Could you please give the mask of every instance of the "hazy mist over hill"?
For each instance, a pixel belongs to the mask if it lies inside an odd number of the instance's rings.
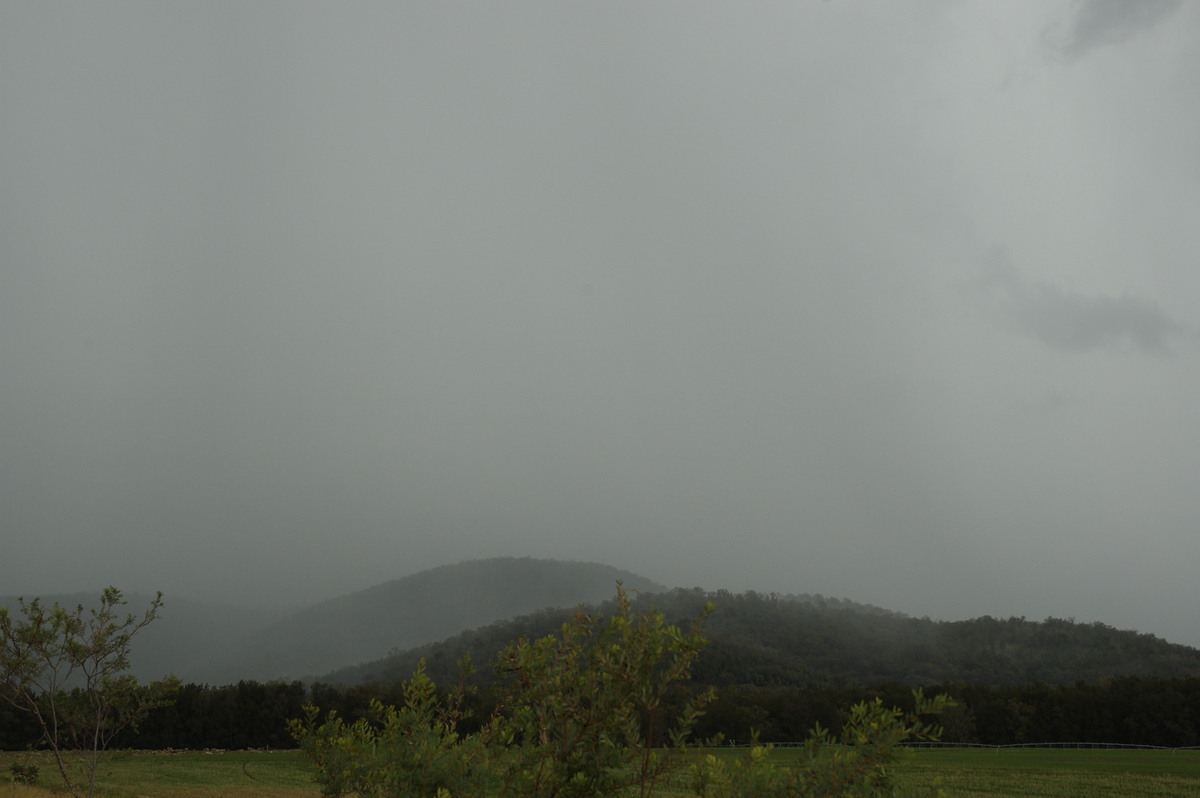
[[[674,586],[840,595],[920,617],[1078,617],[1199,646],[1200,276],[1200,2],[1047,0],[877,3],[547,2],[0,2],[0,594],[96,591],[109,584],[174,600],[292,610],[453,562],[503,556],[602,562]]]
[[[466,630],[545,609],[571,610],[583,604],[596,604],[614,596],[618,582],[631,592],[662,592],[664,586],[642,576],[601,564],[509,557],[466,561],[421,571],[288,611],[251,606],[200,603],[181,598],[165,599],[157,618],[132,640],[132,671],[146,681],[172,673],[190,682],[222,684],[245,680],[293,680],[379,658],[394,650],[440,641]],[[42,595],[43,606],[57,602],[69,610],[97,607],[98,594]],[[141,615],[149,608],[152,596],[127,593],[119,614]],[[0,595],[0,604],[19,614],[19,597]]]
[[[432,568],[288,612],[177,600],[164,605],[158,618],[132,640],[132,673],[147,681],[172,673],[192,684],[231,685],[245,680],[396,684],[410,676],[422,660],[437,683],[454,683],[464,654],[480,667],[475,678],[487,682],[496,654],[519,637],[537,638],[556,633],[579,611],[602,615],[613,612],[618,582],[632,599],[635,611],[662,610],[669,622],[690,625],[710,602],[715,609],[703,626],[709,642],[692,676],[702,682],[772,686],[824,683],[902,683],[917,685],[965,680],[978,684],[1072,683],[1121,677],[1178,678],[1200,675],[1200,650],[1147,634],[1068,619],[981,618],[950,622],[919,618],[839,597],[681,588],[669,589],[643,576],[597,563],[504,557],[468,561]],[[97,595],[43,596],[45,604],[96,606]],[[150,595],[128,595],[125,610],[139,616],[150,605]],[[0,606],[17,607],[17,599],[0,595]]]

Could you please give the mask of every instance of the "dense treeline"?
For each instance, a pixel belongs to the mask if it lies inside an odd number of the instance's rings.
[[[110,748],[164,749],[168,748],[199,749],[291,748],[295,745],[286,729],[287,720],[298,716],[311,691],[301,682],[268,682],[242,681],[231,685],[213,686],[190,683],[181,686],[170,704],[153,709],[137,727],[125,729],[111,743]],[[29,715],[8,711],[0,704],[0,750],[21,750],[37,744],[41,733],[30,721]]]
[[[961,682],[939,685],[926,690],[949,693],[958,703],[940,717],[946,742],[1000,745],[1022,743],[1095,742],[1172,747],[1200,747],[1200,677],[1166,679],[1119,677],[1092,683],[1065,685],[986,686]],[[135,730],[125,731],[113,746],[146,749],[177,748],[197,749],[288,748],[295,746],[286,729],[287,720],[301,716],[303,703],[311,703],[351,721],[368,715],[372,698],[387,704],[403,703],[399,685],[364,684],[340,687],[324,683],[268,682],[245,681],[226,686],[184,685],[171,706],[158,708]],[[844,722],[847,706],[879,696],[886,704],[908,709],[911,703],[911,686],[894,682],[871,688],[839,686],[804,688],[736,686],[720,688],[695,728],[696,736],[707,737],[719,733],[729,740],[747,741],[755,730],[764,742],[801,741],[816,722],[837,733]],[[35,744],[40,733],[27,716],[0,707],[0,750],[20,750]],[[473,731],[478,720],[492,714],[496,693],[486,686],[471,695],[463,731]],[[702,688],[692,683],[678,687],[669,697],[667,711],[676,710]]]
[[[1182,747],[1200,746],[1200,678],[1160,679],[1117,677],[1096,683],[1065,685],[987,686],[964,683],[937,685],[926,690],[949,693],[958,703],[940,717],[945,742],[996,745],[1063,742],[1085,742]],[[746,740],[755,729],[763,741],[799,741],[814,722],[838,731],[846,706],[879,695],[887,705],[906,706],[911,687],[895,683],[875,688],[862,687],[807,689],[773,688],[722,688],[697,727],[697,734],[723,733],[727,739]]]

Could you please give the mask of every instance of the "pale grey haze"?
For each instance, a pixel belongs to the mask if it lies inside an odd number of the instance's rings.
[[[1096,620],[1200,646],[1200,38],[1200,3],[1134,1],[914,2],[0,2],[0,594],[72,591],[110,584],[190,598],[285,605],[318,600],[449,562],[502,555],[599,561],[675,585],[830,594],[933,618],[1018,615]]]

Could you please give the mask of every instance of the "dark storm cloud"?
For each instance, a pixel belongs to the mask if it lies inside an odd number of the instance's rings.
[[[1182,0],[1085,0],[1076,5],[1065,32],[1060,38],[1059,48],[1064,56],[1070,60],[1080,58],[1095,48],[1125,42],[1141,32],[1152,28],[1168,17],[1182,5]]]
[[[672,584],[841,595],[918,614],[1077,615],[1196,641],[1199,494],[1187,478],[1200,470],[1200,347],[1189,346],[1200,297],[1196,93],[1198,4],[948,3],[599,3],[171,3],[113,0],[90,4],[2,3],[0,10],[0,592],[68,592],[102,585],[235,602],[303,603],[466,558],[531,555],[605,562]],[[1019,268],[999,267],[965,299],[955,286],[980,274],[980,242],[1005,242]],[[1061,352],[1173,351],[1173,357],[1074,357],[1066,370]],[[1053,60],[1033,45],[1058,20]],[[978,323],[982,300],[1002,324]]]
[[[1006,256],[998,252],[992,254],[981,283],[985,294],[1018,329],[1057,349],[1080,352],[1121,349],[1132,347],[1144,352],[1167,352],[1172,342],[1184,332],[1184,325],[1169,316],[1156,302],[1130,295],[1087,295],[1049,283],[1030,279],[1009,263]]]

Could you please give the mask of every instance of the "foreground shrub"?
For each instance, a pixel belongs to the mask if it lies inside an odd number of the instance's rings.
[[[318,708],[306,705],[304,719],[291,721],[290,731],[318,768],[317,780],[324,796],[342,796],[353,792],[362,798],[383,798],[393,796],[483,795],[488,770],[481,766],[484,751],[478,735],[460,737],[455,728],[461,719],[461,690],[442,700],[421,665],[403,686],[404,704],[397,708],[372,699],[369,716],[348,725],[332,711],[324,723],[317,725]]]
[[[683,759],[691,729],[711,693],[700,694],[684,705],[673,724],[664,729],[663,704],[671,685],[687,677],[705,642],[701,626],[712,608],[709,604],[688,632],[666,623],[662,612],[633,613],[628,595],[618,588],[616,612],[603,625],[580,613],[559,634],[532,641],[520,639],[500,653],[496,667],[509,678],[509,694],[483,735],[500,779],[500,796],[562,797],[618,795],[633,787],[638,795],[647,796],[672,773],[687,766]],[[660,734],[669,744],[665,747],[655,746]]]
[[[17,763],[12,763],[10,768],[12,775],[12,783],[17,784],[33,785],[37,783],[39,774],[39,768],[35,765],[24,765]]]
[[[810,734],[798,762],[785,768],[769,762],[770,747],[752,743],[744,758],[728,764],[711,754],[695,769],[694,794],[703,798],[817,798],[916,795],[936,796],[942,794],[934,785],[916,793],[900,793],[892,782],[889,767],[898,757],[898,745],[908,739],[936,740],[941,730],[920,720],[920,715],[937,714],[951,703],[945,695],[928,701],[919,690],[914,692],[914,711],[907,714],[898,709],[885,707],[880,699],[852,706],[839,741],[818,725]]]

